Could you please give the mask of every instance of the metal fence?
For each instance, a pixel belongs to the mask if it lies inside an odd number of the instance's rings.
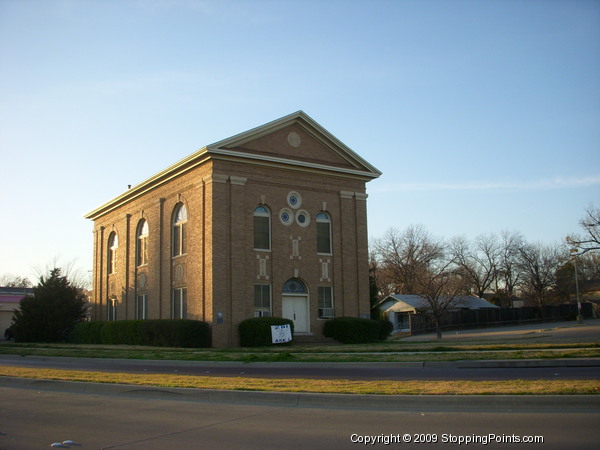
[[[550,321],[575,320],[577,316],[577,304],[563,304],[538,307],[502,308],[470,310],[466,309],[447,312],[443,319],[442,330],[449,330],[461,328],[473,328],[503,325],[513,325],[517,324]],[[435,323],[425,314],[410,314],[410,332],[414,334],[435,331]],[[595,311],[592,303],[582,303],[582,318],[590,318],[595,317]]]

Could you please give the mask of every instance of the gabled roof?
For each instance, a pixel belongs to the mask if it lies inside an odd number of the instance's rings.
[[[303,171],[307,171],[345,177],[356,178],[366,181],[379,177],[381,172],[362,158],[301,110],[281,118],[228,138],[208,145],[139,184],[107,203],[85,215],[85,218],[93,220],[131,200],[138,197],[178,176],[191,170],[209,160],[223,160]],[[261,147],[271,136],[277,136],[281,142],[281,136],[287,136],[290,146],[283,146],[275,142],[270,142],[271,148]],[[320,153],[317,158],[310,151],[300,147],[299,142],[305,140],[313,144],[312,149],[318,148]],[[279,152],[283,147],[288,147],[293,151]],[[305,137],[300,139],[300,134]]]
[[[396,295],[387,296],[381,303],[382,304],[390,300],[394,302],[394,304],[386,309],[387,311],[406,312],[414,311],[417,309],[423,309],[429,307],[427,300],[418,295]],[[470,309],[497,308],[499,307],[479,297],[473,296],[459,296],[454,299],[454,303],[452,309],[459,309],[463,308]]]
[[[380,176],[381,172],[362,158],[301,110],[263,125],[212,144],[205,147],[206,152],[212,155],[243,158],[259,161],[299,166],[307,168],[318,169],[362,176],[371,179]],[[293,156],[289,154],[284,157],[273,154],[254,152],[244,146],[263,137],[288,128],[294,134],[293,127],[302,131],[326,147],[329,151],[337,156],[340,162],[336,163],[311,162],[309,155],[300,152]]]

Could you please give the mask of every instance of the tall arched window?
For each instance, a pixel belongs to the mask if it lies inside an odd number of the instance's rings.
[[[117,233],[113,231],[110,233],[108,241],[108,252],[107,259],[108,265],[107,270],[108,274],[116,273],[117,264],[117,260],[118,238]]]
[[[147,246],[149,231],[148,222],[143,218],[138,224],[136,234],[136,260],[137,266],[145,265],[148,263]]]
[[[254,248],[262,250],[270,250],[271,246],[270,225],[270,212],[266,207],[261,205],[254,210]]]
[[[317,214],[316,218],[317,240],[317,253],[330,254],[332,253],[331,246],[331,221],[329,216],[325,213],[322,212]]]
[[[187,210],[184,204],[177,204],[173,217],[172,247],[172,256],[178,256],[186,253],[186,229],[188,217]]]

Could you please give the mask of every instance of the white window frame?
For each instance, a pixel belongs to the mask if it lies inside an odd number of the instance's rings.
[[[332,229],[331,216],[324,212],[319,212],[316,217],[315,220],[317,224],[316,228],[317,238],[317,253],[325,255],[332,255]],[[328,230],[329,252],[319,252],[319,224],[328,224]]]
[[[334,302],[333,289],[331,286],[318,286],[318,319],[327,319],[334,318],[335,316]],[[329,299],[324,299],[322,294],[327,290],[329,294]],[[325,300],[329,300],[329,305],[325,305]]]
[[[141,219],[138,225],[136,235],[136,265],[140,267],[148,264],[148,260],[147,247],[149,232],[149,228],[147,220]]]
[[[171,317],[174,319],[186,319],[187,315],[187,288],[172,288],[171,311]]]
[[[143,320],[148,318],[148,294],[138,294],[136,300],[136,320]]]
[[[272,316],[272,286],[269,284],[254,284],[254,293],[253,297],[254,305],[254,317],[263,317]],[[257,288],[260,288],[260,301],[261,305],[257,307]],[[264,297],[265,291],[268,295],[268,307],[264,307]]]
[[[188,219],[188,214],[186,204],[180,203],[175,207],[172,225],[172,257],[177,257],[187,253],[187,235],[186,231]]]
[[[264,205],[259,205],[254,209],[253,214],[253,240],[254,250],[261,251],[271,251],[271,240],[272,236],[271,217],[271,212],[269,208]],[[268,226],[267,247],[258,247],[257,244],[256,231],[257,226],[256,221],[257,218],[266,218],[268,221]]]
[[[116,298],[109,298],[107,302],[107,320],[110,321],[116,321],[117,319],[117,303],[118,303]]]
[[[117,252],[119,243],[118,242],[118,234],[114,231],[110,233],[108,241],[108,252],[107,262],[108,264],[107,271],[108,275],[116,273],[117,269]]]

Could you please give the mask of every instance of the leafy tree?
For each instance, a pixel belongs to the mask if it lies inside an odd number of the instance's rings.
[[[66,276],[62,276],[60,268],[53,268],[48,277],[41,276],[38,285],[33,288],[33,295],[28,296],[21,300],[19,309],[14,313],[12,325],[15,340],[22,342],[56,342],[65,340],[74,326],[85,318],[87,309],[85,299],[82,290],[72,285]]]

